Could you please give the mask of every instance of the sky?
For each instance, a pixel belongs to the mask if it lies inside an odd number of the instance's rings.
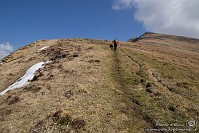
[[[120,41],[125,41],[133,37],[139,36],[147,31],[153,32],[187,36],[197,38],[199,38],[199,0],[0,0],[0,58],[21,47],[37,40],[46,39],[73,38],[88,38],[112,40],[117,37]]]

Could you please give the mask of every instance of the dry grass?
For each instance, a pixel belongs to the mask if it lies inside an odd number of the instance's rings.
[[[198,53],[192,50],[199,44],[195,43],[188,48],[188,41],[184,42],[172,37],[162,36],[168,39],[163,39],[154,35],[150,35],[153,39],[147,38],[140,40],[136,43],[122,43],[115,55],[109,48],[110,41],[87,39],[70,39],[39,41],[20,49],[4,59],[5,63],[0,66],[0,73],[2,76],[0,79],[0,90],[4,89],[24,74],[26,69],[37,62],[44,61],[53,60],[53,62],[46,64],[43,70],[38,71],[34,79],[25,87],[13,90],[0,97],[0,121],[0,132],[44,132],[48,133],[65,132],[90,132],[94,133],[103,132],[116,133],[121,132],[128,132],[145,133],[144,128],[157,128],[157,122],[164,123],[177,123],[181,124],[192,118],[199,121],[198,98],[198,83],[199,75],[198,71],[199,67]],[[40,52],[37,50],[45,46],[51,46]]]

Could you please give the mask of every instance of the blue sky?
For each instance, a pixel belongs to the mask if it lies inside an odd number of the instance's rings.
[[[125,41],[132,37],[138,36],[142,34],[146,31],[192,37],[195,38],[199,38],[199,0],[0,0],[0,58],[21,47],[37,40],[46,39],[71,38],[85,38],[106,39],[111,40],[116,37],[120,40]]]
[[[114,3],[114,0],[0,0],[0,43],[8,42],[16,49],[22,46],[37,40],[44,39],[71,38],[87,38],[106,39],[111,40],[116,37],[121,40],[125,41],[134,36],[138,36],[145,31],[141,24],[134,20],[133,13],[134,8],[130,8],[126,10],[114,10],[112,7]]]

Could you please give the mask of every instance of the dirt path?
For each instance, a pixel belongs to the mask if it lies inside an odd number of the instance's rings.
[[[132,68],[129,69],[136,69],[137,72],[141,70],[139,69],[143,69],[143,64],[140,62],[136,60],[129,55],[121,48],[115,53],[114,52],[115,64],[114,62],[116,76],[115,77],[118,85],[118,89],[122,90],[123,94],[124,93],[123,97],[125,97],[126,103],[126,109],[122,110],[124,111],[126,115],[132,119],[136,119],[138,120],[140,125],[144,128],[140,128],[137,132],[147,132],[144,130],[151,129],[155,129],[156,127],[156,123],[152,117],[148,116],[142,108],[141,106],[142,106],[140,102],[135,98],[133,96],[131,93],[132,89],[137,89],[136,87],[132,88],[129,86],[124,82],[126,77],[123,76],[126,76],[121,73],[125,72],[121,70],[121,66],[123,66],[123,61],[128,62]],[[132,131],[137,128],[135,126],[131,126]],[[126,67],[122,69],[128,69],[130,68]],[[152,132],[156,133],[155,131]],[[128,121],[131,123],[130,121],[132,120]]]

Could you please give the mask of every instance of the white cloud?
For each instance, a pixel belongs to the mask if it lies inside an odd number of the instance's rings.
[[[141,22],[147,31],[159,32],[164,33],[180,35],[189,36],[199,38],[199,10],[198,5],[199,7],[199,1],[197,0],[115,0],[115,1],[112,8],[116,10],[118,10],[135,7],[134,17],[137,21]]]
[[[0,44],[0,59],[4,57],[10,53],[13,52],[13,46],[8,42]]]

